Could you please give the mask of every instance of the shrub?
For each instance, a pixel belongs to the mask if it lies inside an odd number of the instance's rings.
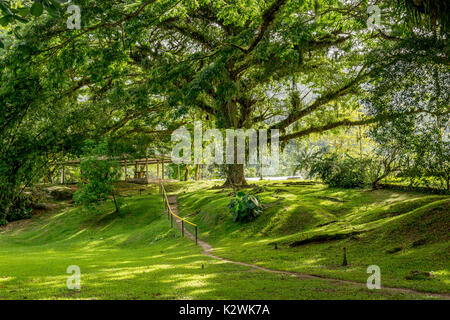
[[[323,158],[318,159],[311,165],[310,176],[317,176],[325,183],[331,187],[354,188],[360,188],[365,186],[369,183],[367,173],[367,166],[368,164],[366,160],[353,158],[349,156],[341,157],[336,154],[331,154]]]
[[[20,207],[19,208],[15,208],[9,211],[6,217],[6,219],[9,223],[10,222],[16,221],[24,219],[28,219],[32,217],[31,210],[32,212],[32,208]]]
[[[80,165],[82,181],[80,184],[80,188],[74,195],[75,204],[88,208],[93,207],[108,200],[111,196],[117,213],[119,213],[121,202],[117,197],[117,193],[114,184],[118,179],[120,175],[120,166],[117,161],[111,160],[107,157],[103,156],[107,151],[107,140],[97,145],[91,143],[85,149],[88,156],[82,159]]]
[[[228,206],[232,215],[234,222],[248,222],[252,220],[262,213],[263,208],[258,197],[256,196],[249,195],[243,192],[238,192],[236,197],[231,200]]]
[[[7,211],[4,217],[0,219],[0,226],[5,225],[9,222],[17,221],[19,220],[32,218],[33,197],[29,194],[22,194],[21,196],[17,197]]]

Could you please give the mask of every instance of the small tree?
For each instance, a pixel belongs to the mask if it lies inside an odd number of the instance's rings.
[[[258,197],[256,196],[249,195],[243,192],[238,192],[235,198],[231,199],[231,200],[228,206],[233,217],[233,222],[248,222],[254,219],[263,212],[263,208]]]
[[[106,157],[108,144],[106,140],[96,145],[90,140],[85,150],[88,151],[88,156],[82,159],[80,165],[82,182],[80,190],[75,193],[74,198],[77,204],[86,207],[90,207],[95,206],[103,202],[107,201],[109,197],[112,197],[117,214],[120,209],[120,202],[117,198],[117,194],[113,183],[118,180],[120,173],[120,167],[119,163]]]

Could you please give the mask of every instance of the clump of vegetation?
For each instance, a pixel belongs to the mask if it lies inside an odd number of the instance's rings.
[[[231,200],[228,206],[232,214],[234,222],[248,222],[254,219],[263,212],[263,208],[258,197],[256,196],[250,195],[243,192],[238,192],[236,197]]]
[[[8,222],[12,222],[24,219],[28,219],[32,217],[33,208],[37,207],[39,199],[37,198],[35,194],[28,192],[24,192],[18,196],[14,199],[9,207],[2,216],[0,214],[0,226],[5,226]]]
[[[316,158],[309,171],[310,176],[317,176],[325,183],[332,187],[355,188],[360,188],[365,186],[368,184],[367,169],[366,171],[367,165],[366,161],[348,156],[342,157],[336,154],[332,153],[321,158]]]
[[[33,202],[30,196],[23,193],[20,197],[16,198],[7,212],[4,218],[0,219],[0,226],[6,225],[7,223],[24,219],[28,219],[32,217],[32,208]]]
[[[74,194],[74,201],[79,205],[88,208],[99,204],[108,200],[109,197],[112,197],[115,207],[117,213],[120,209],[120,202],[117,198],[114,183],[118,180],[120,173],[120,166],[118,162],[105,157],[99,157],[99,155],[107,153],[107,142],[102,142],[96,146],[91,140],[84,150],[89,155],[82,160],[80,165],[82,182],[80,184],[81,189]]]
[[[13,209],[9,211],[8,215],[7,215],[5,220],[8,222],[18,221],[19,220],[32,218],[32,213],[31,215],[32,210],[33,209],[22,204],[20,206]],[[0,225],[4,225],[7,223],[5,222],[0,222]]]

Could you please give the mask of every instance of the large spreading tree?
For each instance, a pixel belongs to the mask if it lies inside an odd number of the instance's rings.
[[[21,26],[16,38],[0,51],[2,118],[2,180],[8,183],[2,193],[2,208],[9,207],[12,194],[41,174],[41,168],[69,153],[79,157],[84,140],[108,137],[119,146],[117,153],[148,152],[148,146],[166,147],[173,130],[194,120],[203,120],[217,128],[280,129],[282,142],[347,126],[364,125],[405,115],[427,114],[431,110],[415,105],[399,110],[394,109],[365,113],[357,96],[369,85],[375,85],[382,71],[403,60],[410,52],[406,49],[412,36],[420,43],[431,41],[447,48],[446,32],[435,32],[443,25],[441,16],[433,17],[434,25],[420,25],[412,28],[402,23],[397,12],[404,2],[386,1],[264,0],[203,0],[194,2],[185,0],[103,1],[80,0],[76,3],[82,10],[81,30],[67,30],[64,8],[55,16],[44,14]],[[245,185],[243,164],[231,164],[227,171],[227,184]],[[381,27],[376,29],[367,28],[368,6],[374,3],[381,7]],[[441,59],[441,65],[448,63],[448,50],[442,50],[429,59]],[[407,7],[413,13],[419,9]],[[34,174],[26,173],[32,167]]]

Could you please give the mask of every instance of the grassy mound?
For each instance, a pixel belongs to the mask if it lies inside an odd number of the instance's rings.
[[[115,214],[112,204],[106,204],[96,209],[86,210],[75,208],[68,202],[53,203],[50,210],[36,215],[31,219],[12,223],[0,230],[0,299],[390,299],[429,298],[425,295],[393,293],[386,290],[370,291],[363,287],[314,279],[299,280],[293,277],[252,270],[248,267],[229,264],[202,255],[200,248],[190,241],[181,238],[179,230],[171,229],[163,210],[161,198],[154,187],[133,189],[128,186],[120,186],[125,203],[119,215]],[[327,189],[319,185],[264,185],[256,191],[266,204],[266,211],[255,222],[243,225],[233,223],[226,208],[231,190],[211,189],[212,184],[180,183],[168,186],[168,190],[179,193],[180,212],[200,225],[200,237],[217,247],[217,254],[240,261],[247,261],[276,269],[301,271],[366,282],[365,266],[376,261],[382,266],[383,282],[430,291],[443,292],[448,284],[448,274],[444,266],[437,265],[448,262],[448,257],[442,256],[449,245],[437,239],[423,245],[404,249],[405,253],[386,254],[382,241],[369,238],[377,235],[376,230],[383,230],[386,235],[393,230],[378,221],[353,226],[351,217],[357,209],[352,202],[374,205],[380,201],[387,205],[393,198],[400,199],[404,195],[370,193]],[[289,243],[316,235],[358,231],[365,231],[353,238],[306,244],[292,249]],[[81,290],[68,290],[66,267],[77,264],[81,270]],[[346,268],[339,267],[342,245],[348,246],[350,267]],[[414,273],[409,281],[402,277],[414,270],[434,271],[431,281],[422,273]],[[409,221],[420,219],[418,211],[408,217]],[[403,233],[400,220],[395,220],[399,227],[396,232]],[[398,265],[406,262],[405,270],[399,271]],[[404,215],[381,219],[398,219]],[[278,249],[274,250],[274,242],[278,243]],[[409,243],[417,238],[407,238]],[[424,270],[416,266],[425,265]]]
[[[385,237],[394,238],[400,241],[411,243],[415,247],[427,244],[443,242],[446,242],[450,240],[450,199],[443,199],[423,206],[402,215],[397,219],[386,225],[380,231],[384,232]]]
[[[201,236],[215,246],[217,254],[227,258],[248,262],[275,269],[295,271],[350,280],[365,282],[367,278],[366,268],[371,265],[379,265],[382,273],[382,283],[387,286],[397,286],[432,292],[450,292],[450,245],[449,232],[450,220],[449,209],[450,197],[389,190],[351,190],[328,188],[322,185],[290,185],[279,182],[263,182],[257,187],[246,192],[257,192],[265,206],[264,213],[253,222],[242,225],[233,223],[226,207],[230,199],[229,190],[208,190],[204,187],[194,192],[179,192],[179,206],[181,214],[190,216],[192,220],[200,225]],[[410,272],[425,272],[432,276],[425,278],[411,279]],[[344,246],[347,250],[349,266],[341,268]]]

